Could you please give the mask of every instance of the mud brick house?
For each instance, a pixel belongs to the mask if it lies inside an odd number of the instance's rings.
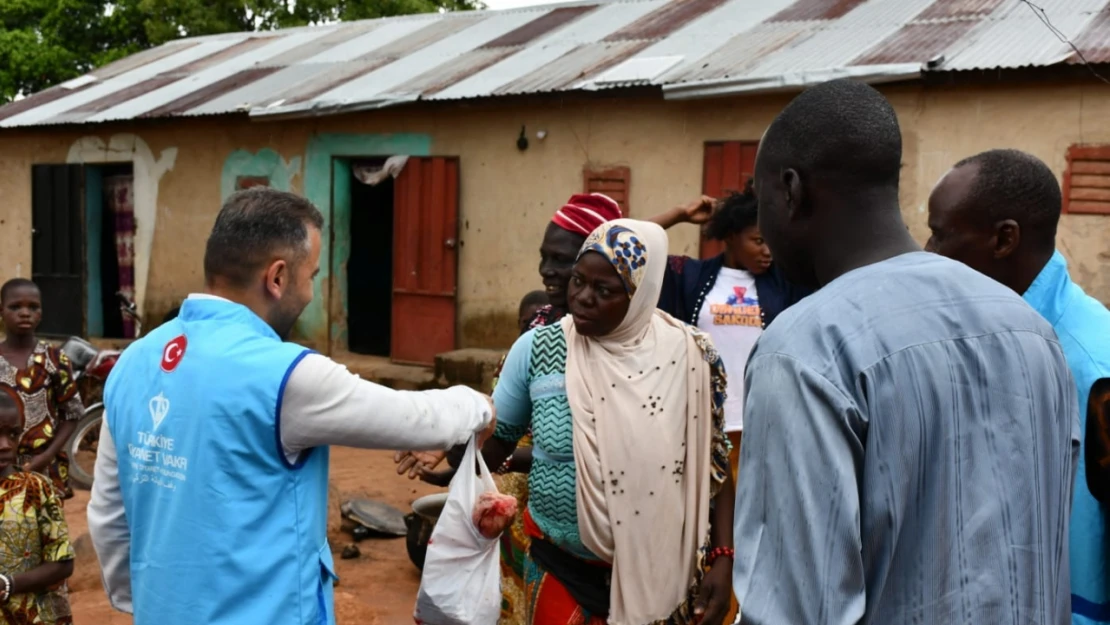
[[[739,188],[751,171],[757,143],[769,122],[800,88],[847,75],[879,85],[897,108],[905,136],[902,206],[915,237],[926,240],[926,197],[937,179],[960,158],[996,146],[1032,151],[1055,168],[1067,196],[1060,245],[1081,285],[1106,302],[1110,299],[1110,87],[1095,75],[1110,76],[1110,0],[937,0],[602,0],[516,10],[424,15],[261,33],[230,34],[171,42],[0,108],[0,277],[30,276],[42,283],[52,332],[123,336],[112,294],[121,287],[132,289],[145,317],[157,318],[202,284],[203,242],[222,200],[236,189],[263,184],[304,194],[328,217],[318,297],[299,322],[298,337],[321,351],[373,353],[416,364],[458,347],[504,347],[516,336],[515,305],[522,293],[537,287],[538,243],[551,212],[574,191],[599,190],[615,196],[631,216],[647,216],[696,196]],[[671,232],[674,253],[712,253],[695,228],[681,225]],[[1043,20],[1047,19],[1076,46],[1060,40]]]

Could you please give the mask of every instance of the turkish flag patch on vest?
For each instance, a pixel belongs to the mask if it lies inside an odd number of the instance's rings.
[[[161,368],[164,372],[169,373],[173,372],[180,363],[185,354],[187,345],[187,340],[184,335],[180,335],[167,343],[164,348],[161,363]]]

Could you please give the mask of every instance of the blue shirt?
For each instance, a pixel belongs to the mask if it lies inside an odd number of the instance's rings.
[[[784,312],[758,341],[747,368],[745,428],[735,523],[735,588],[745,624],[926,624],[1057,625],[1069,619],[1068,513],[1078,452],[1078,403],[1061,345],[1048,323],[1012,291],[955,261],[920,252],[906,254],[850,272]]]
[[[1080,419],[1085,422],[1087,415],[1086,408],[1090,391],[1096,381],[1110,376],[1110,312],[1099,302],[1089,296],[1071,280],[1064,257],[1057,251],[1026,292],[1023,298],[1050,323],[1058,335],[1077,387]],[[1110,623],[1110,541],[1107,536],[1106,509],[1092,496],[1085,478],[1085,458],[1081,453],[1073,499],[1070,534],[1072,621],[1075,625]]]

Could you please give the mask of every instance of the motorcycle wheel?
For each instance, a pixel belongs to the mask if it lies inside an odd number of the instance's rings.
[[[98,442],[104,410],[103,405],[95,405],[86,410],[85,414],[80,420],[74,433],[67,444],[66,450],[70,459],[69,478],[73,487],[84,489],[89,489],[92,485]]]

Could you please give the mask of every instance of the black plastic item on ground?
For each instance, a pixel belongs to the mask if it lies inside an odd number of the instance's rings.
[[[352,499],[341,506],[341,512],[344,517],[351,520],[369,531],[364,537],[355,536],[358,540],[371,537],[400,537],[408,535],[404,519],[404,513],[397,509],[384,503],[367,499]]]

